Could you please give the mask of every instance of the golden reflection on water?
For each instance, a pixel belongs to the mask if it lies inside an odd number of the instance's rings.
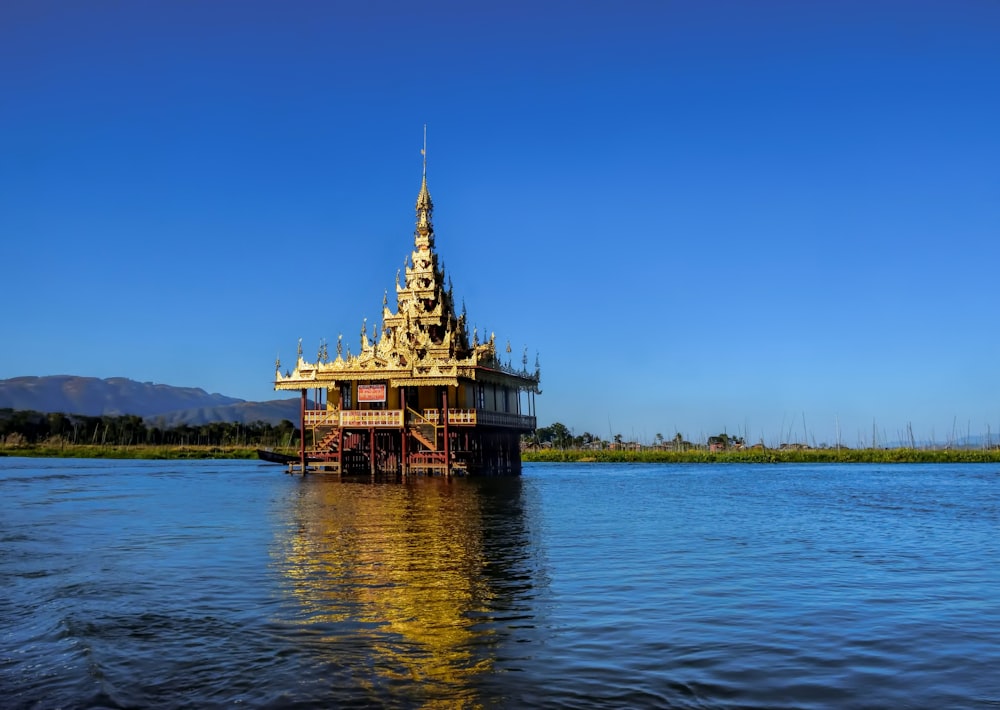
[[[503,576],[504,559],[489,559],[485,541],[492,534],[490,551],[524,543],[521,515],[519,481],[484,486],[471,479],[421,478],[403,485],[378,485],[342,482],[313,476],[303,481],[287,515],[286,539],[279,541],[285,578],[302,611],[301,624],[330,626],[328,641],[344,642],[345,635],[370,648],[369,669],[384,680],[418,681],[455,692],[470,689],[472,679],[493,669],[491,647],[495,645],[494,586]],[[510,537],[497,541],[497,520],[502,521],[500,535]]]

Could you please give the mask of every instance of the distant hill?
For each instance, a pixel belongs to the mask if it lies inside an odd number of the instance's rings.
[[[150,426],[171,427],[187,424],[194,426],[215,422],[235,422],[248,423],[259,421],[277,424],[284,419],[297,423],[301,404],[299,399],[281,399],[262,402],[252,402],[219,394],[210,394],[201,389],[139,382],[125,378],[99,378],[60,375],[40,377],[27,376],[0,380],[0,408],[93,416],[119,416],[127,414],[141,416]]]
[[[186,425],[196,426],[216,422],[228,422],[251,423],[261,421],[276,425],[283,420],[288,420],[299,426],[301,401],[297,399],[282,399],[262,402],[242,401],[231,405],[199,407],[180,410],[144,417],[144,421],[149,425],[163,429]]]

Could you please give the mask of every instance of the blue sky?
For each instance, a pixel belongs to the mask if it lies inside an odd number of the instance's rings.
[[[824,2],[290,2],[56,2],[8,0],[0,6],[0,239],[5,267],[0,378],[28,375],[124,376],[257,400],[271,399],[274,357],[291,364],[299,337],[311,357],[323,339],[356,343],[363,318],[375,319],[411,246],[423,124],[428,124],[428,159],[438,250],[474,325],[541,360],[544,392],[537,403],[540,425],[560,420],[576,432],[650,440],[658,433],[699,438],[724,430],[771,444],[785,440],[844,441],[894,440],[910,424],[917,439],[1000,430],[998,292],[1000,241],[1000,4],[991,0]]]

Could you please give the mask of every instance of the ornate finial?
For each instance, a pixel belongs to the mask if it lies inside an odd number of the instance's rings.
[[[387,290],[384,291],[383,300],[383,307],[387,307]],[[398,283],[398,271],[397,273],[397,285]]]
[[[297,355],[301,358],[303,352],[302,345],[302,338],[299,338],[298,343],[297,351]]]
[[[423,130],[423,147],[421,151],[421,155],[423,156],[423,179],[426,180],[427,164],[426,154],[427,142],[427,127],[424,123]]]
[[[523,352],[522,363],[525,370],[527,370],[528,360],[528,350],[527,346],[525,346]]]
[[[275,365],[276,371],[280,371],[281,364],[280,361],[280,356],[276,356]]]
[[[329,362],[328,347],[327,340],[324,338],[321,345],[319,360],[324,363]]]
[[[398,290],[400,286],[400,269],[397,269],[396,275],[396,279],[395,281],[397,289]]]
[[[510,354],[512,351],[511,345],[509,339],[508,339],[506,343],[506,353]]]
[[[478,333],[478,327],[474,327],[473,338],[473,342],[474,346],[478,346],[479,344]]]
[[[363,323],[361,331],[361,335],[362,337],[366,337],[367,333],[367,317],[363,318]]]
[[[342,355],[343,350],[342,339],[342,334],[338,334],[337,349],[337,354],[339,359]]]
[[[423,170],[422,181],[416,204],[416,216],[415,245],[420,249],[433,248],[433,228],[431,220],[433,205],[427,186],[426,163],[426,125],[424,131],[424,146],[421,151],[423,158]]]

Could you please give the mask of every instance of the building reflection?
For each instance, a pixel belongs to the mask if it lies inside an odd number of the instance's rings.
[[[419,682],[430,697],[475,699],[476,677],[493,671],[497,653],[513,641],[511,633],[531,626],[531,600],[535,593],[536,557],[527,527],[520,477],[448,479],[428,476],[403,485],[351,484],[316,476],[302,480],[287,510],[278,561],[287,590],[296,600],[298,622],[321,631],[334,649],[352,648],[350,662],[366,665],[374,683]]]

